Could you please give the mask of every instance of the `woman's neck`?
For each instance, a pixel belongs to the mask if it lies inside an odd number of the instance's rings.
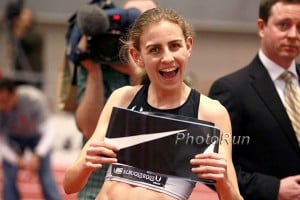
[[[176,89],[170,90],[157,89],[153,84],[150,84],[148,91],[148,98],[147,100],[150,105],[156,108],[163,109],[169,109],[176,108],[184,104],[188,97],[190,93],[191,89],[190,87],[183,83],[180,87]]]

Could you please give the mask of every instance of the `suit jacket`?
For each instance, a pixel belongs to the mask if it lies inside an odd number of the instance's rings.
[[[291,123],[270,76],[257,55],[249,65],[231,74],[221,78],[214,82],[210,91],[209,96],[220,101],[227,109],[230,115],[232,125],[233,139],[233,160],[237,173],[240,191],[245,200],[276,200],[278,194],[280,179],[286,177],[300,174],[300,148]],[[300,74],[300,66],[297,64],[297,73]]]

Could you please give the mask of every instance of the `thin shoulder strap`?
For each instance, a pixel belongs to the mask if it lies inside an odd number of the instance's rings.
[[[194,101],[195,107],[195,109],[197,113],[195,117],[198,117],[198,114],[200,102],[200,92],[196,91],[198,90],[192,89],[192,99],[194,99],[195,103]]]

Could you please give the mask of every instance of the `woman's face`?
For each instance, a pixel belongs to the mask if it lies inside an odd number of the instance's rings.
[[[152,83],[160,86],[169,88],[175,87],[182,84],[184,77],[184,75],[191,52],[192,46],[192,39],[191,37],[185,40],[182,30],[179,25],[170,22],[163,19],[162,21],[152,24],[144,30],[140,38],[140,52],[137,53],[136,60],[137,64],[145,69]]]

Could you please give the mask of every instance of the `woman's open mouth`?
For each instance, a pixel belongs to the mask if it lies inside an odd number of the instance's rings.
[[[159,72],[163,77],[168,79],[172,78],[176,76],[179,70],[178,66],[177,68],[172,68],[160,70]]]

